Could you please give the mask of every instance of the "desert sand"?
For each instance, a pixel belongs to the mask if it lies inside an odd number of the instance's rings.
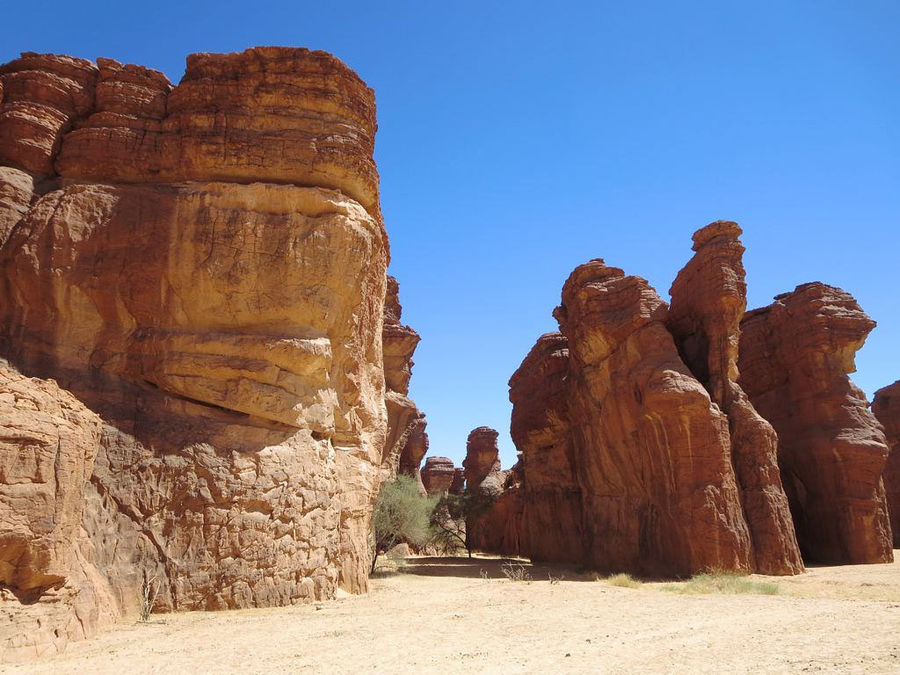
[[[34,673],[269,672],[351,673],[370,672],[402,673],[795,672],[887,673],[900,671],[900,563],[814,568],[797,577],[747,577],[752,589],[777,588],[777,594],[693,594],[685,584],[650,582],[627,588],[562,567],[521,564],[532,580],[512,581],[501,571],[506,561],[495,558],[412,558],[398,564],[388,560],[373,580],[370,594],[287,608],[154,615],[149,622],[121,626],[91,641],[71,644],[65,653],[15,669]]]

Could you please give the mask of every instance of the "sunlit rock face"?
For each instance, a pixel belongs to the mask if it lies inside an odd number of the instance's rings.
[[[356,593],[367,589],[369,517],[380,480],[396,468],[388,438],[382,346],[388,246],[377,201],[377,177],[371,155],[375,130],[374,95],[351,70],[329,55],[301,49],[257,48],[234,55],[191,55],[183,82],[174,89],[160,73],[142,67],[31,54],[0,68],[0,243],[0,350],[19,373],[56,380],[102,419],[102,428],[84,442],[85,484],[74,470],[64,476],[66,503],[81,502],[80,528],[60,538],[62,549],[90,551],[53,564],[37,588],[20,573],[6,575],[12,588],[58,598],[57,640],[3,635],[9,658],[56,648],[114,618],[136,615],[142,588],[150,579],[157,590],[156,611],[284,605],[333,596],[339,586]],[[71,628],[75,604],[56,591],[71,582],[76,595],[89,578],[98,619],[79,632]],[[35,405],[40,414],[56,415],[52,397]]]
[[[755,571],[767,574],[792,574],[804,570],[777,461],[777,437],[773,428],[754,408],[737,382],[740,323],[746,309],[746,288],[740,227],[732,221],[717,221],[697,231],[693,236],[695,254],[677,276],[670,290],[671,300],[667,323],[684,362],[706,388],[714,403],[728,416],[732,462],[752,543]]]
[[[847,376],[855,370],[854,356],[875,325],[848,292],[814,281],[775,298],[774,304],[748,313],[743,319],[739,362],[740,384],[757,410],[771,423],[778,435],[778,457],[803,559],[809,563],[871,563],[892,561],[891,532],[882,475],[888,454],[884,433],[868,406],[864,395]]]
[[[889,450],[889,455],[884,468],[883,477],[890,517],[894,548],[900,548],[900,380],[877,391],[874,396],[871,409],[875,416],[883,426]]]
[[[745,314],[746,290],[739,225],[717,220],[693,234],[694,254],[672,285],[669,307],[641,277],[628,276],[597,258],[575,269],[563,287],[561,306],[555,312],[561,331],[541,336],[510,380],[511,436],[521,454],[521,479],[502,494],[520,494],[523,510],[507,518],[521,523],[520,534],[532,559],[585,564],[602,570],[677,577],[711,568],[791,575],[802,571],[804,562],[883,562],[891,559],[890,533],[881,478],[887,452],[884,438],[860,391],[849,381],[854,356],[874,324],[846,292],[816,282],[779,297],[772,306]],[[874,405],[887,417],[887,395]]]

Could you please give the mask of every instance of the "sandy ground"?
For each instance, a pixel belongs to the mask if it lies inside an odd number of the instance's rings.
[[[72,644],[65,654],[9,671],[44,673],[193,673],[210,672],[409,673],[824,672],[861,673],[900,672],[900,564],[816,568],[794,578],[752,577],[779,585],[779,595],[738,594],[685,595],[672,592],[670,586],[648,582],[636,588],[619,587],[565,569],[525,565],[533,581],[510,581],[501,573],[502,559],[453,559],[410,559],[399,573],[383,571],[373,580],[371,594],[302,607],[158,616],[145,624],[124,625],[91,641]],[[547,575],[566,578],[551,583]]]

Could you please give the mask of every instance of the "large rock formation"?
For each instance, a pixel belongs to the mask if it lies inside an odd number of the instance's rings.
[[[879,476],[887,449],[861,394],[845,376],[852,370],[852,357],[873,325],[846,293],[817,284],[801,287],[769,308],[745,315],[746,295],[739,226],[720,220],[694,233],[694,256],[673,283],[669,308],[643,280],[594,260],[576,269],[563,287],[562,304],[555,312],[561,332],[541,336],[510,381],[513,439],[521,453],[521,482],[509,491],[521,495],[521,535],[533,560],[578,562],[602,569],[667,576],[687,574],[710,568],[789,574],[803,570],[800,552],[810,561],[865,562],[891,559]]]
[[[873,413],[883,426],[889,450],[889,454],[883,473],[883,477],[893,536],[893,548],[900,548],[900,380],[892,384],[879,390],[875,393],[871,408]]]
[[[352,71],[328,54],[300,49],[256,48],[238,54],[190,56],[182,83],[173,88],[162,74],[145,68],[30,53],[0,68],[0,353],[28,375],[54,378],[102,419],[102,428],[52,385],[9,375],[2,385],[35,389],[34,415],[2,449],[7,465],[24,438],[33,462],[1,475],[4,514],[0,545],[4,591],[32,605],[5,602],[0,610],[28,632],[31,608],[54,596],[68,620],[41,624],[48,639],[6,635],[8,656],[48,649],[93,630],[77,607],[102,587],[109,615],[135,616],[143,585],[158,586],[155,610],[212,609],[286,604],[331,597],[339,586],[356,593],[367,589],[369,516],[380,479],[392,470],[400,446],[389,441],[384,386],[405,397],[409,366],[383,368],[382,337],[388,247],[380,212],[372,151],[376,126],[373,94]],[[50,500],[45,487],[22,488],[45,483],[48,467],[55,467],[58,485]],[[45,502],[22,512],[21,498],[32,488]],[[76,521],[59,519],[51,533],[43,515],[61,510]]]
[[[667,307],[645,280],[596,260],[576,268],[563,287],[562,305],[554,312],[568,341],[570,374],[569,421],[574,439],[577,470],[582,496],[586,562],[602,570],[623,570],[653,575],[684,575],[710,568],[741,570],[751,568],[751,547],[730,459],[730,448],[727,419],[681,360],[666,326]]]
[[[790,574],[802,571],[803,567],[786,496],[783,489],[777,461],[777,438],[772,426],[757,413],[736,381],[740,328],[740,322],[746,309],[746,282],[742,260],[744,249],[739,239],[742,230],[734,222],[718,221],[697,231],[693,237],[695,255],[679,273],[670,290],[671,302],[667,323],[684,362],[706,388],[712,399],[728,417],[731,441],[731,457],[752,542],[756,570],[766,574]]]
[[[778,457],[803,559],[809,563],[852,563],[885,562],[892,560],[891,539],[882,475],[888,452],[883,432],[868,406],[864,395],[846,375],[855,371],[854,356],[875,324],[847,292],[816,282],[798,286],[794,291],[777,296],[773,305],[749,312],[743,319],[739,361],[740,383],[759,412],[772,424],[778,435]]]
[[[420,472],[421,478],[428,496],[442,496],[448,494],[455,481],[456,471],[453,461],[449,458],[440,456],[431,456],[426,459],[425,463]]]
[[[520,452],[522,497],[525,504],[522,522],[522,536],[529,546],[526,552],[533,560],[581,563],[585,561],[582,498],[575,454],[575,445],[569,422],[569,353],[566,337],[560,333],[550,333],[541,336],[510,380],[510,400],[513,405],[510,435]]]

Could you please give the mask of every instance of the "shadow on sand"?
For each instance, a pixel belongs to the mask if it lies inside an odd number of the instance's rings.
[[[509,578],[510,573],[527,573],[531,580],[538,581],[558,580],[581,581],[593,580],[593,575],[584,572],[580,573],[571,567],[557,564],[534,564],[526,559],[502,557],[490,557],[476,555],[471,558],[465,557],[407,557],[401,569],[403,573],[425,576],[502,579]]]

